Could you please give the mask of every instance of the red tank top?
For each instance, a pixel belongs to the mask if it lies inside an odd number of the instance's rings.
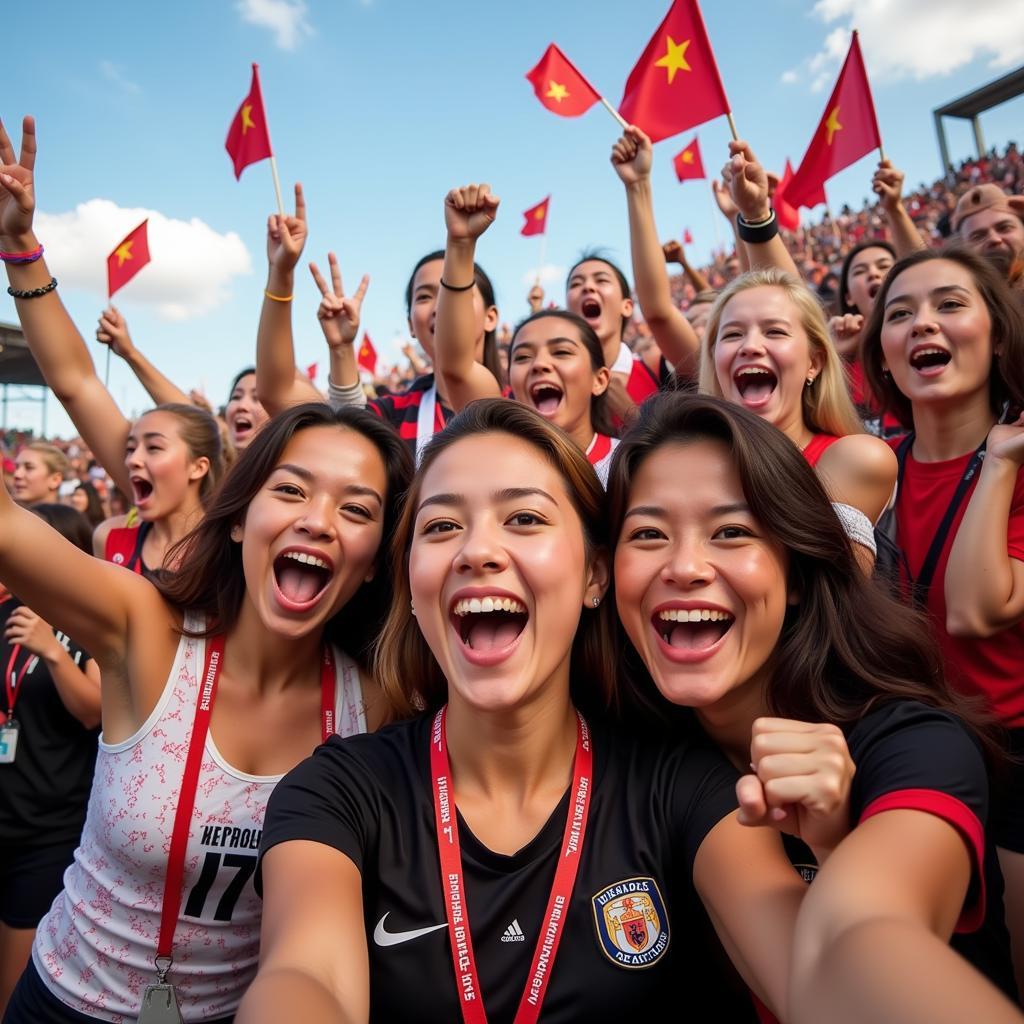
[[[104,559],[123,566],[138,574],[144,574],[145,568],[142,559],[142,549],[148,529],[148,524],[144,523],[135,526],[110,529],[106,540],[104,552]]]
[[[814,435],[809,443],[803,448],[802,452],[806,460],[811,467],[815,467],[823,454],[830,446],[841,438],[838,436],[821,433]]]

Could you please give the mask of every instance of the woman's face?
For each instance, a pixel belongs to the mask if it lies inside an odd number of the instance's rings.
[[[623,317],[631,317],[633,310],[632,297],[623,294],[621,285],[612,267],[601,260],[593,259],[584,261],[574,268],[567,283],[566,308],[580,316],[594,329],[603,344],[612,339],[621,337]]]
[[[72,507],[79,512],[84,514],[87,513],[89,506],[89,499],[88,495],[84,489],[78,487],[71,495],[70,502]]]
[[[808,377],[817,376],[823,361],[822,354],[814,349],[803,326],[799,308],[783,289],[775,286],[758,286],[741,291],[728,301],[721,313],[713,354],[716,375],[724,397],[783,429],[802,420],[802,395]]]
[[[194,459],[181,435],[179,420],[171,413],[157,410],[143,415],[133,424],[127,440],[125,462],[132,488],[132,501],[144,521],[158,520],[178,510],[197,496],[201,480],[209,471],[209,461],[205,458]]]
[[[558,317],[546,317],[529,323],[519,330],[512,342],[509,381],[515,397],[567,432],[571,432],[583,425],[590,426],[592,399],[607,390],[609,371],[604,366],[595,371],[589,354],[575,325]]]
[[[980,392],[987,395],[992,367],[991,317],[969,271],[953,261],[941,259],[918,264],[904,271],[892,282],[886,301],[881,334],[883,365],[891,374],[898,389],[913,403],[957,403]]]
[[[430,360],[434,362],[434,335],[437,303],[444,260],[438,259],[427,262],[416,271],[413,281],[412,298],[409,319],[410,330]],[[482,362],[485,332],[493,330],[497,324],[498,314],[496,307],[487,307],[477,286],[472,289],[477,329],[475,359]],[[448,282],[455,284],[462,282]]]
[[[362,433],[339,426],[313,426],[294,434],[271,473],[248,506],[243,522],[232,529],[232,540],[241,543],[247,596],[265,627],[273,633],[292,638],[303,636],[322,626],[373,576],[375,561],[381,541],[387,481],[385,465],[376,447]]]
[[[57,501],[57,495],[62,479],[62,474],[50,470],[42,454],[30,448],[25,448],[18,454],[12,484],[12,493],[15,500],[25,505]]]
[[[570,652],[584,602],[603,594],[603,570],[587,560],[582,526],[561,475],[533,445],[503,432],[463,438],[444,451],[430,466],[422,480],[409,558],[410,589],[418,625],[449,683],[449,700],[489,711],[512,710],[552,693],[552,687],[568,687]]]
[[[257,431],[270,419],[256,393],[256,373],[249,373],[239,378],[232,391],[225,409],[225,417],[231,441],[235,448],[239,450],[246,448]]]
[[[642,462],[630,489],[626,513],[617,542],[614,565],[617,608],[624,627],[662,695],[671,703],[717,712],[738,705],[758,715],[766,670],[779,638],[787,605],[787,554],[750,512],[728,445],[721,441],[701,439],[687,443],[673,442],[662,445]]]
[[[852,261],[848,272],[846,301],[855,307],[862,316],[869,317],[873,309],[875,297],[895,259],[889,251],[880,247],[869,247],[859,251]]]

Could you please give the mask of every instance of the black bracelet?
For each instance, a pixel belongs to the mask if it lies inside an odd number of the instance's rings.
[[[464,292],[472,289],[476,284],[475,280],[465,286],[454,286],[446,282],[441,277],[440,282],[441,286],[447,290],[454,292]]]
[[[33,299],[47,294],[57,288],[58,283],[56,278],[51,278],[50,282],[46,285],[30,290],[18,290],[8,286],[7,291],[9,295],[16,299]]]
[[[778,235],[779,231],[778,222],[773,209],[768,220],[752,227],[741,215],[737,218],[737,233],[742,241],[754,244],[766,243]]]

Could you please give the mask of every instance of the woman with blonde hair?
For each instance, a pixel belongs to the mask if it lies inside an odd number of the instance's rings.
[[[841,361],[831,341],[823,311],[808,289],[794,276],[772,267],[741,275],[722,292],[711,311],[701,349],[700,391],[736,403],[778,427],[796,444],[824,482],[862,564],[869,566],[873,560],[874,544],[872,528],[893,494],[897,466],[891,450],[882,440],[866,434],[849,397]]]

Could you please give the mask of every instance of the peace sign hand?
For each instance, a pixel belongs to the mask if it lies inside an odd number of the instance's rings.
[[[268,263],[277,271],[288,273],[294,270],[301,256],[308,233],[304,195],[301,184],[295,183],[295,212],[293,216],[274,214],[268,218],[267,229],[267,251]]]
[[[323,297],[317,313],[327,344],[332,349],[353,343],[359,330],[361,306],[369,284],[369,276],[364,274],[354,295],[346,298],[343,288],[342,278],[336,255],[330,251],[328,258],[332,286],[328,285],[315,263],[309,263],[311,274]]]
[[[16,160],[12,143],[1,121],[0,124],[0,239],[4,240],[3,249],[19,251],[20,240],[31,234],[35,205],[34,182],[34,167],[37,149],[34,118],[27,116],[23,120],[21,154]]]

